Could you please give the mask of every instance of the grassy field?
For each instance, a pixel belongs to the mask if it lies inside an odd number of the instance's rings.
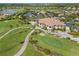
[[[24,25],[22,25],[20,24],[18,19],[14,19],[14,20],[6,20],[6,21],[0,21],[0,36],[1,36],[6,33],[7,31],[9,31],[10,29],[16,28],[18,24],[20,28],[20,26],[26,26],[26,28],[25,29],[17,29],[17,30],[15,30],[10,33],[0,40],[0,54],[1,56],[10,56],[16,54],[17,52],[20,48],[22,46],[22,43],[23,43],[24,39],[31,30],[33,29],[31,29],[32,27],[31,24],[24,24]],[[25,53],[23,55],[43,55],[42,54],[34,50],[34,49],[30,43],[26,49],[27,51],[25,51]],[[10,28],[10,25],[12,25],[12,28]],[[31,51],[33,51],[33,53],[31,54]],[[29,49],[31,49],[29,50]],[[32,50],[30,51],[30,50]],[[28,51],[28,52],[27,51]],[[27,53],[26,53],[27,52]]]
[[[19,20],[15,19],[17,20],[12,20],[0,21],[0,36],[4,34],[2,33],[4,33],[11,29],[10,27],[12,24],[12,28],[18,27],[17,26],[17,25],[21,26],[19,22]]]
[[[38,40],[38,43],[37,44],[42,47],[50,50],[52,54],[53,53],[56,53],[60,55],[70,56],[74,56],[78,55],[79,57],[79,44],[68,39],[63,39],[56,37],[52,35],[48,35],[42,36],[38,34],[34,35],[32,35],[32,39],[34,40]]]
[[[20,49],[20,46],[21,48],[23,41],[24,43],[24,39],[31,30],[30,28],[26,28],[22,29],[18,29],[13,31],[0,40],[0,54],[1,56],[5,56],[10,55],[8,56],[13,55]]]

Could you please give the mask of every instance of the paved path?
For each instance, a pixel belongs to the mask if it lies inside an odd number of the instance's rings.
[[[35,30],[33,29],[26,37],[24,42],[21,48],[14,56],[18,56],[22,55],[26,48],[29,42],[29,38],[31,35]],[[49,34],[49,32],[45,30],[38,27],[39,28],[34,28],[37,29],[38,29],[42,31],[47,34],[48,32]],[[73,38],[72,36],[71,38]],[[69,35],[69,37],[70,37],[70,36]]]
[[[29,42],[29,38],[31,35],[35,30],[33,29],[26,37],[24,42],[21,48],[14,56],[18,56],[22,55],[26,48]],[[44,33],[48,33],[46,31],[40,28],[37,28],[40,30],[44,32]],[[35,27],[35,29],[36,29],[36,28]]]
[[[33,29],[27,36],[25,39],[25,40],[22,47],[21,48],[15,55],[16,56],[18,56],[22,55],[22,54],[25,50],[29,41],[30,34],[31,35],[34,31]],[[21,27],[15,28],[10,30],[0,37],[0,39],[1,39],[11,32],[17,29],[24,28],[28,28],[23,26]]]
[[[17,27],[19,28],[15,28],[10,30],[1,36],[0,39],[1,39],[11,32],[17,29],[22,28],[27,28],[25,27]]]
[[[33,29],[27,36],[25,39],[25,40],[21,48],[14,56],[18,56],[22,55],[26,48],[29,42],[29,38],[31,35],[35,30]]]

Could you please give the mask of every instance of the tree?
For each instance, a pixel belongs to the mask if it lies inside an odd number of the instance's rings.
[[[10,25],[10,28],[13,28],[13,25]]]
[[[38,40],[33,40],[31,36],[30,42],[33,44],[37,44]]]

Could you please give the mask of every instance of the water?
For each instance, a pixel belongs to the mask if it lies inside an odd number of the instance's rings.
[[[16,13],[16,10],[12,9],[8,9],[0,11],[0,14],[8,14],[12,15],[12,14]]]

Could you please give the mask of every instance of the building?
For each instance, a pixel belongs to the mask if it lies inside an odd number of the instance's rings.
[[[55,29],[65,29],[65,23],[64,22],[59,20],[60,19],[50,18],[45,18],[43,19],[39,19],[38,22],[39,27],[44,28],[45,28],[49,31],[51,31]]]
[[[76,32],[79,32],[79,27],[77,27],[73,30]]]
[[[73,31],[74,27],[74,23],[75,25],[74,21],[72,21],[64,23],[66,24],[66,32],[68,32]]]

